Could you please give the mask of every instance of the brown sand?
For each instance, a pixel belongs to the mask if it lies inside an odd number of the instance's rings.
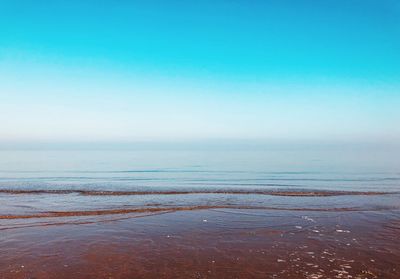
[[[59,278],[223,278],[360,278],[383,278],[400,279],[400,215],[398,211],[372,212],[344,211],[296,211],[284,210],[215,208],[211,209],[195,208],[188,211],[121,212],[108,215],[57,216],[23,219],[1,219],[0,224],[0,278]]]

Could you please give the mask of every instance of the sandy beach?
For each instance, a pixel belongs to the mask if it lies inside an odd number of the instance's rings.
[[[105,215],[1,220],[0,265],[1,278],[189,278],[386,278],[399,278],[400,246],[400,211],[350,211],[334,210],[326,212],[308,210],[304,211],[214,208],[214,209],[173,210]]]

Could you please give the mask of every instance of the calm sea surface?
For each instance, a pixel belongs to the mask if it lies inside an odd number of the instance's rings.
[[[353,146],[313,147],[242,147],[238,148],[230,147],[189,148],[185,147],[165,148],[151,148],[116,150],[0,150],[0,215],[39,214],[54,211],[66,211],[113,210],[139,208],[170,208],[198,206],[219,207],[239,207],[331,210],[335,209],[354,210],[390,210],[399,208],[400,176],[400,152],[396,149]]]

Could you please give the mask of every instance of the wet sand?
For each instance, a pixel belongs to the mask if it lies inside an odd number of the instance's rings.
[[[233,208],[202,208],[136,211],[110,214],[47,216],[28,218],[0,219],[0,278],[197,278],[369,278],[400,278],[400,214],[399,210],[373,211],[352,211],[334,210],[330,211]]]

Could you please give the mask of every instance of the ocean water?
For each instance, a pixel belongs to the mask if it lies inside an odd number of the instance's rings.
[[[400,257],[400,159],[399,149],[391,147],[353,146],[273,146],[247,145],[184,146],[145,146],[126,148],[90,148],[0,150],[0,278],[137,278],[159,278],[161,273],[167,278],[298,278],[305,274],[307,278],[399,278],[398,264]]]
[[[400,157],[398,149],[385,147],[355,146],[299,146],[295,147],[275,146],[232,146],[193,147],[187,146],[112,149],[60,149],[0,150],[0,215],[4,218],[12,216],[38,217],[78,212],[80,216],[95,211],[99,214],[111,214],[147,210],[173,210],[203,208],[256,208],[294,210],[317,210],[321,211],[340,210],[395,210],[400,208]]]

